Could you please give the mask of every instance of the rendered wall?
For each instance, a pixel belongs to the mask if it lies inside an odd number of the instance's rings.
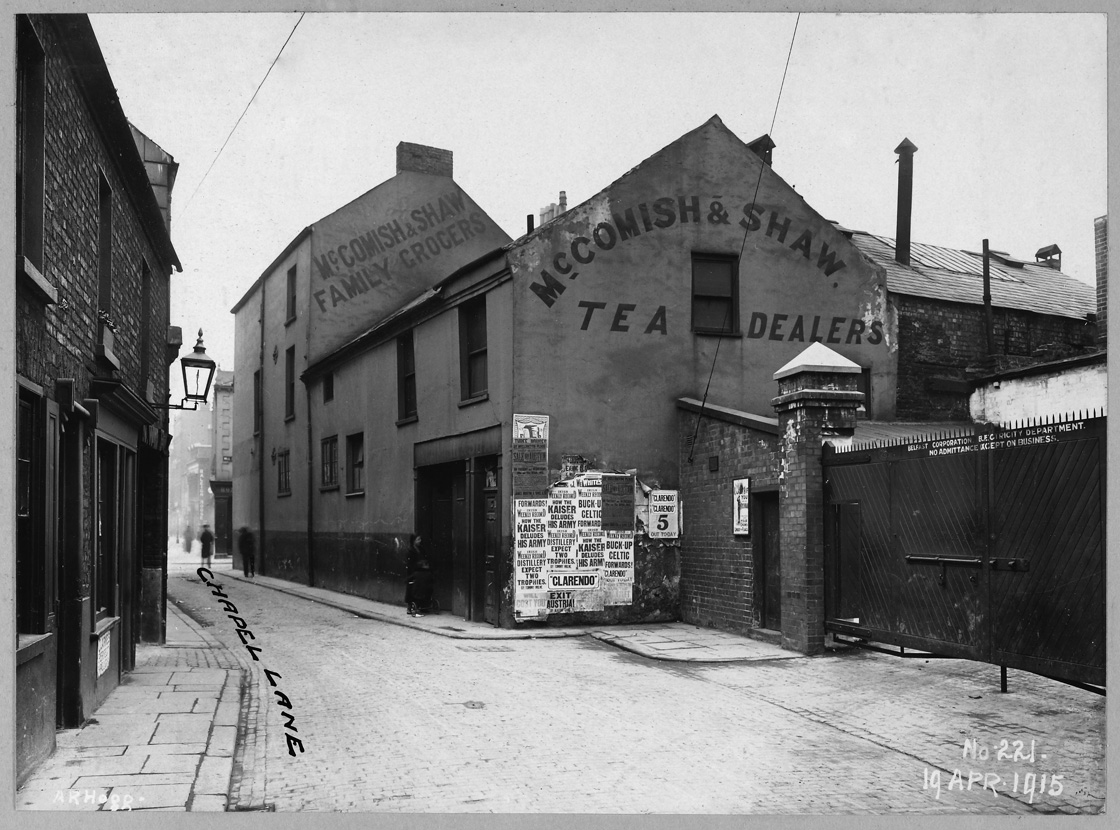
[[[637,469],[640,475],[667,488],[677,485],[676,398],[702,397],[713,367],[709,397],[737,410],[769,415],[777,387],[772,373],[817,339],[881,377],[890,372],[882,273],[715,117],[643,163],[595,197],[539,229],[511,250],[509,257],[514,276],[515,410],[551,416],[550,466],[558,469],[563,454],[581,454],[602,468]],[[739,314],[741,336],[720,338],[691,332],[692,252],[737,255],[741,248]],[[755,210],[749,209],[762,170]]]
[[[1092,412],[1103,413],[1107,408],[1108,367],[1103,361],[1096,364],[1014,378],[1002,379],[998,383],[990,382],[974,390],[969,401],[971,419],[977,422],[1006,424],[1017,421]]]
[[[313,437],[312,481],[315,583],[319,586],[393,603],[402,602],[409,537],[416,522],[414,452],[415,444],[470,433],[509,421],[511,360],[506,342],[510,312],[510,282],[492,285],[487,293],[488,399],[460,407],[460,381],[458,309],[460,301],[474,295],[472,284],[492,277],[505,264],[500,260],[445,287],[441,299],[423,308],[398,327],[386,331],[383,341],[334,368],[334,400],[323,402],[321,377],[316,376],[311,386]],[[417,419],[398,425],[396,334],[410,328],[413,332],[417,397]],[[366,487],[362,495],[347,495],[345,461],[347,435],[360,432],[364,435]],[[339,487],[321,487],[321,439],[338,436]],[[504,533],[508,534],[508,517],[503,517]]]

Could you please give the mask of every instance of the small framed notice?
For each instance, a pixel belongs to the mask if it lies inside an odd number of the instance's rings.
[[[733,480],[733,534],[738,535],[750,535],[749,506],[750,482],[749,478]]]

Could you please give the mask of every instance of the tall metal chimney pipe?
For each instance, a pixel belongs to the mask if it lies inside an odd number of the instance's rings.
[[[911,257],[911,221],[913,186],[913,155],[918,149],[910,140],[905,138],[894,151],[898,156],[899,169],[896,232],[896,259],[900,264],[909,265]]]
[[[526,214],[527,233],[532,233],[534,230],[534,218],[533,214]]]
[[[567,202],[566,191],[559,191],[559,212],[562,213],[566,212],[567,208]]]

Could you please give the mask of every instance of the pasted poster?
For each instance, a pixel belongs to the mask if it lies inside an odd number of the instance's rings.
[[[549,417],[545,415],[513,414],[512,462],[513,492],[515,498],[545,498],[548,494],[549,477],[548,472],[548,447]]]
[[[604,565],[603,576],[605,605],[632,605],[633,597],[634,567],[634,533],[621,531],[607,531],[604,535]]]
[[[651,490],[649,496],[648,513],[650,522],[647,532],[650,538],[674,539],[680,536],[680,508],[678,491],[672,490]]]
[[[546,588],[545,567],[547,548],[547,499],[520,499],[515,501],[515,592],[514,615],[526,617],[537,616],[545,612],[548,592]]]
[[[515,614],[521,618],[585,611],[602,611],[606,605],[628,605],[633,603],[634,559],[633,507],[635,479],[629,475],[613,475],[592,471],[579,474],[550,488],[546,499],[515,499],[514,504],[515,553]],[[603,530],[604,481],[609,479],[618,487],[624,483],[629,498],[617,500],[630,505],[628,527],[625,531]]]
[[[737,535],[749,535],[749,504],[750,482],[748,478],[734,479],[733,486],[733,533]]]
[[[602,474],[602,526],[605,531],[633,531],[635,524],[635,500],[634,493],[635,481],[634,476],[621,474]]]

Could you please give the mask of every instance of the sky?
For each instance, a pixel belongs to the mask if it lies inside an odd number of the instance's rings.
[[[1093,219],[1106,213],[1106,17],[1101,14],[858,14],[667,13],[439,13],[94,14],[90,17],[127,117],[180,163],[172,204],[172,238],[184,271],[173,275],[171,323],[183,327],[185,354],[202,327],[208,352],[224,370],[234,368],[233,306],[299,231],[394,175],[396,145],[403,140],[452,150],[455,181],[514,239],[525,233],[527,217],[566,194],[569,208],[587,200],[648,157],[716,114],[745,142],[768,132],[776,144],[772,166],[818,213],[849,228],[894,237],[898,174],[894,149],[905,137],[918,146],[914,161],[913,240],[977,251],[987,237],[992,248],[1027,260],[1050,243],[1062,248],[1064,273],[1094,283]],[[290,39],[241,121],[243,111],[290,34]]]

